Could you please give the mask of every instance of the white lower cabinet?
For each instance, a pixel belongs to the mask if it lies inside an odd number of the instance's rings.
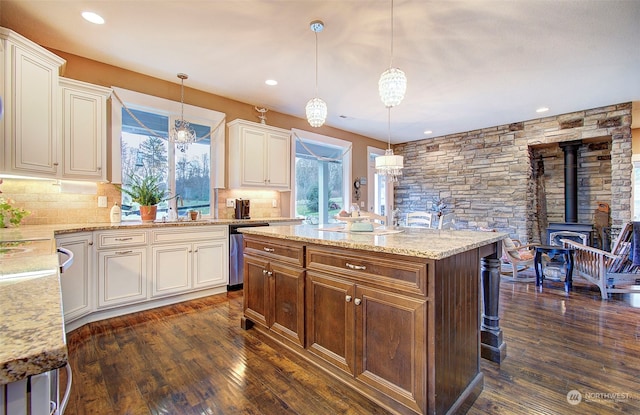
[[[122,249],[98,251],[98,308],[117,306],[147,300],[147,258],[146,247],[127,247]]]
[[[56,246],[65,248],[73,252],[74,256],[72,265],[60,275],[62,291],[63,310],[65,323],[68,323],[91,312],[93,308],[93,297],[91,294],[93,291],[93,235],[91,232],[76,233],[66,236],[56,237]]]
[[[153,231],[152,262],[152,296],[156,297],[174,294],[200,289],[226,285],[228,281],[228,231],[227,226],[213,226],[187,230],[170,230],[166,229]],[[182,243],[175,243],[178,239]]]

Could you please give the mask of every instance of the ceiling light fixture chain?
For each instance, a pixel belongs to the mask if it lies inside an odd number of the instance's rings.
[[[196,142],[196,134],[194,130],[187,121],[184,120],[184,80],[188,79],[188,75],[183,73],[178,73],[177,76],[181,81],[181,116],[180,120],[176,120],[169,133],[169,141],[175,144],[178,150],[185,153],[189,145]]]
[[[327,116],[327,105],[322,99],[318,98],[318,33],[324,29],[324,23],[319,20],[315,20],[310,23],[310,28],[315,34],[315,80],[315,97],[308,101],[306,105],[306,114],[309,124],[313,127],[319,127],[323,125]]]
[[[393,67],[393,39],[394,35],[393,0],[391,0],[391,49],[390,67],[381,76],[379,82],[379,91],[381,99],[388,111],[388,147],[383,156],[379,156],[375,158],[375,168],[378,175],[386,177],[389,182],[398,182],[398,177],[402,175],[403,163],[403,156],[395,155],[391,146],[391,108],[397,105],[403,100],[406,90],[406,77],[400,69]]]

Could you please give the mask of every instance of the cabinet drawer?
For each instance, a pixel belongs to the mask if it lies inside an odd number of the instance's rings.
[[[433,272],[432,261],[401,256],[363,251],[348,251],[310,245],[306,249],[306,267],[311,270],[318,270],[347,277],[358,282],[364,282],[416,294],[427,295],[427,272]]]
[[[245,252],[266,257],[301,266],[304,266],[304,246],[302,243],[291,241],[284,241],[281,243],[274,243],[272,238],[265,239],[255,236],[244,235],[244,248]]]
[[[103,232],[97,234],[97,249],[108,248],[116,248],[128,246],[145,245],[147,244],[147,232],[138,230],[129,230],[125,231]]]
[[[213,240],[228,239],[228,226],[184,226],[177,229],[153,229],[151,232],[151,243],[164,243],[209,240]]]

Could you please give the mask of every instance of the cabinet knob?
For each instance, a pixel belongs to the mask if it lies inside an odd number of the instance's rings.
[[[352,296],[348,295],[346,295],[345,300],[347,302],[351,302],[352,298]]]
[[[357,305],[360,305],[362,301],[360,298],[355,298],[354,302],[356,306]]]
[[[366,270],[366,266],[362,265],[355,265],[348,263],[346,263],[346,267],[353,270]]]
[[[88,244],[89,246],[93,246],[94,242],[93,244],[93,241],[89,241]]]
[[[53,166],[57,166],[56,167],[60,164],[58,162],[54,162],[53,165]]]
[[[262,270],[263,275],[267,275],[268,271],[265,269]]]

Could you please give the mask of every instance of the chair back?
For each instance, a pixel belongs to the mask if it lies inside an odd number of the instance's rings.
[[[373,212],[367,212],[362,214],[363,217],[368,217],[371,222],[378,223],[382,225],[386,224],[387,219],[385,216],[377,214]]]
[[[432,226],[432,215],[430,212],[420,211],[415,212],[411,212],[407,213],[406,220],[407,226],[413,226],[431,228]]]
[[[454,213],[449,213],[444,215],[440,216],[438,225],[438,229],[454,229],[455,217]]]

